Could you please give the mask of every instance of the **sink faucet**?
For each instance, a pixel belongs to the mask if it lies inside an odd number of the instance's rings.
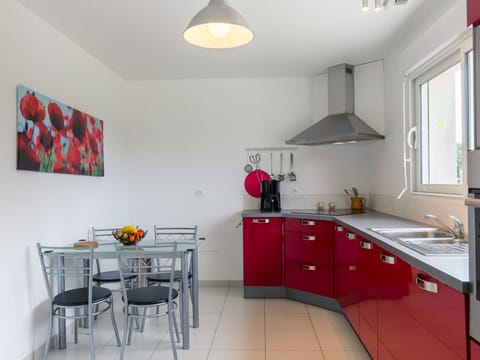
[[[451,228],[440,219],[436,216],[432,214],[425,214],[423,218],[428,219],[434,220],[438,223],[445,229],[454,235],[456,239],[464,239],[464,237],[463,222],[458,218],[452,215],[449,215],[449,218],[453,220],[454,224],[453,228]]]

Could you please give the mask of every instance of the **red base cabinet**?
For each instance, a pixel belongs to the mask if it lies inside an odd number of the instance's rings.
[[[286,287],[329,297],[334,297],[333,274],[334,270],[333,265],[334,261],[333,256],[333,223],[329,221],[312,220],[285,218],[285,283]]]
[[[282,218],[243,218],[243,225],[244,263],[244,286],[283,286],[283,269],[282,265],[283,261],[282,244]]]
[[[475,341],[476,340],[470,339],[470,356],[471,360],[480,360],[480,344]]]
[[[480,1],[476,0],[467,0],[467,22],[468,26],[473,24],[475,26],[480,24]]]

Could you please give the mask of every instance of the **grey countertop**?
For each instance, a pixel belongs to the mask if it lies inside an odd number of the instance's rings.
[[[282,217],[327,220],[334,221],[347,227],[369,240],[414,266],[453,288],[464,293],[469,293],[469,287],[468,256],[461,257],[453,256],[424,256],[406,247],[367,229],[373,227],[402,227],[425,226],[425,224],[386,214],[372,211],[358,214],[337,216],[331,215],[301,214],[295,213],[302,210],[283,210],[280,212],[270,213],[262,212],[258,210],[245,210],[241,213],[243,217]]]

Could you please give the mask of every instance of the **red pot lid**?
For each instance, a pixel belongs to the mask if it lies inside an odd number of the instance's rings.
[[[270,180],[270,175],[266,172],[262,170],[258,169],[249,173],[246,177],[244,183],[245,188],[248,194],[254,197],[259,198],[261,195],[261,181]]]

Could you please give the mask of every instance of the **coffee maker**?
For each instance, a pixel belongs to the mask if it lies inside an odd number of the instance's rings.
[[[276,180],[266,180],[261,182],[261,199],[260,210],[263,212],[277,212],[281,211],[281,207],[279,187],[280,182]]]

